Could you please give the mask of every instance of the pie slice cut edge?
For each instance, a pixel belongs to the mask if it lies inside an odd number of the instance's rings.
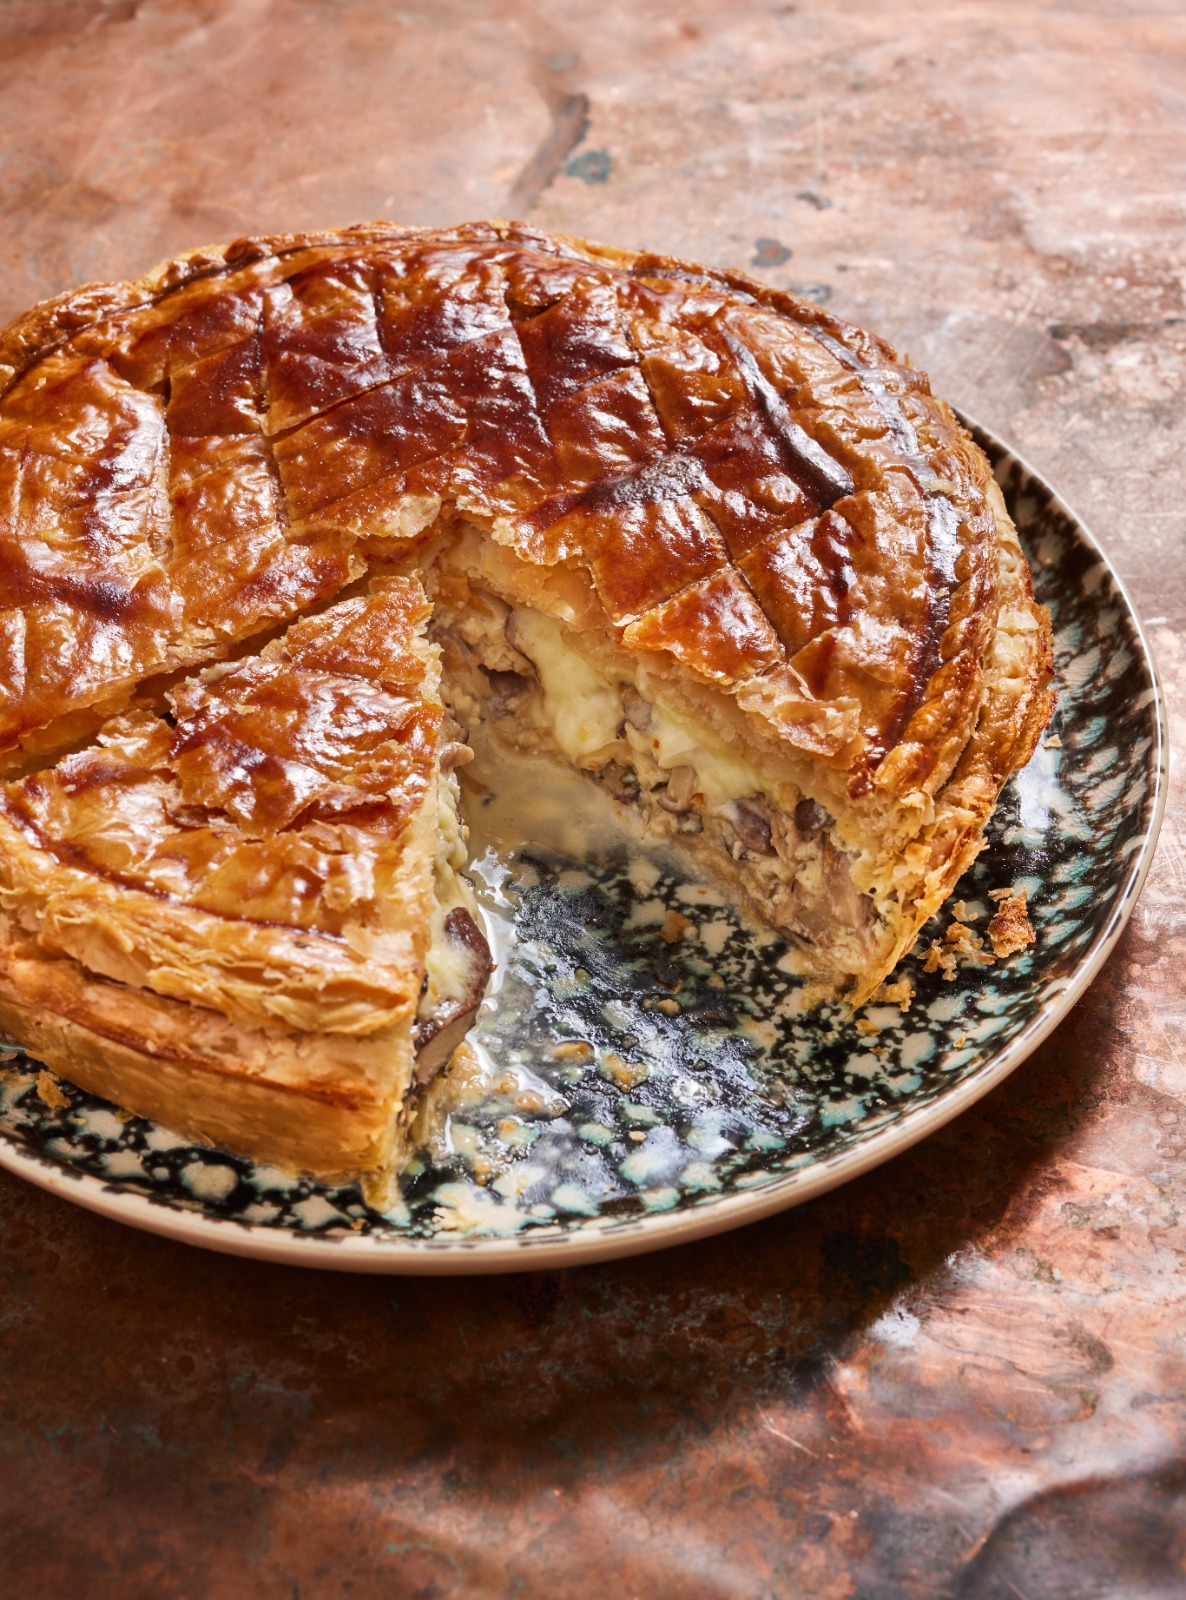
[[[429,606],[416,579],[393,578],[294,625],[251,657],[214,667],[171,688],[160,706],[133,708],[109,720],[88,746],[0,788],[0,1025],[73,1083],[181,1132],[326,1178],[371,1174],[377,1183],[401,1166],[418,1089],[447,1058],[446,1043],[473,1014],[491,969],[471,893],[443,843],[458,833],[440,822],[457,804],[456,777],[441,768],[440,654],[424,635]]]

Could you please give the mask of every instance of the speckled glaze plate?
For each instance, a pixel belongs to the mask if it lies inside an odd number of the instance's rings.
[[[1037,945],[1002,963],[926,973],[920,952],[901,965],[917,992],[908,1010],[877,1004],[850,1021],[839,1010],[802,1013],[800,983],[785,970],[783,941],[745,927],[719,893],[682,875],[669,861],[622,847],[591,863],[528,846],[480,867],[479,878],[516,933],[477,1026],[480,1050],[496,1068],[438,1124],[391,1211],[369,1209],[356,1188],[321,1186],[181,1138],[55,1081],[20,1054],[0,1059],[0,1166],[85,1207],[130,1224],[214,1250],[309,1266],[368,1272],[469,1273],[569,1265],[660,1248],[747,1223],[808,1199],[897,1154],[967,1108],[1021,1064],[1085,991],[1118,939],[1146,876],[1165,802],[1166,714],[1150,652],[1123,586],[1082,524],[1026,463],[978,428],[1033,564],[1038,597],[1053,611],[1059,705],[1047,739],[1005,792],[989,828],[989,844],[959,889],[983,932],[993,889],[1026,888]],[[917,946],[922,953],[951,920],[942,912]]]

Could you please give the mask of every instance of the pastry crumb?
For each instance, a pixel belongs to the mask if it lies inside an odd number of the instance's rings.
[[[632,1089],[648,1077],[649,1069],[645,1064],[628,1062],[615,1052],[610,1052],[604,1057],[601,1067],[602,1074],[624,1089]]]
[[[593,1049],[586,1041],[568,1040],[561,1042],[554,1046],[552,1053],[553,1058],[562,1061],[587,1061],[593,1056]]]
[[[71,1099],[62,1086],[48,1071],[43,1070],[38,1075],[36,1082],[36,1094],[49,1109],[62,1109],[71,1105]]]
[[[1008,957],[1036,942],[1036,935],[1028,919],[1026,892],[1006,888],[989,890],[988,897],[997,908],[987,927],[987,941],[968,924],[975,918],[971,908],[966,901],[955,901],[950,909],[955,920],[948,927],[941,942],[933,941],[923,960],[923,970],[929,974],[941,970],[946,981],[953,979],[960,964],[986,966]]]
[[[949,981],[954,979],[958,961],[955,951],[949,948],[945,948],[936,941],[932,941],[923,962],[923,971],[929,974],[941,969],[944,979]]]
[[[903,1015],[907,1012],[915,996],[915,990],[909,978],[903,977],[893,982],[885,981],[880,985],[871,998],[872,1003],[897,1004]]]
[[[933,941],[924,958],[923,969],[926,973],[942,972],[945,981],[953,981],[961,962],[975,966],[992,964],[994,957],[983,948],[984,941],[976,932],[964,923],[956,921],[950,925],[945,933],[943,943]]]
[[[945,935],[945,943],[954,947],[959,956],[976,965],[992,964],[994,958],[984,949],[984,939],[964,922],[954,922],[948,928]]]
[[[856,1030],[861,1033],[867,1035],[875,1035],[879,1034],[881,1030],[877,1025],[867,1018],[863,1017],[856,1018],[855,1026]]]
[[[992,897],[998,901],[998,909],[988,926],[988,934],[995,956],[1002,960],[1036,942],[1036,936],[1027,915],[1027,896],[1024,891],[1016,893],[996,891]]]
[[[669,944],[673,944],[681,940],[691,924],[690,920],[675,910],[668,910],[663,924],[659,931],[662,938]]]
[[[1062,742],[1059,736],[1053,735],[1043,741],[1043,749],[1062,749]]]

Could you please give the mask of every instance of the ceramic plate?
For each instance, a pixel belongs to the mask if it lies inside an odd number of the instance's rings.
[[[1148,647],[1123,587],[1088,532],[1030,467],[979,429],[1032,562],[1038,596],[1053,612],[1059,706],[1044,744],[1006,790],[988,830],[989,844],[958,890],[981,934],[992,911],[990,890],[1025,888],[1038,941],[1025,953],[993,965],[965,964],[949,979],[915,955],[900,966],[917,991],[907,1010],[880,1004],[847,1021],[839,1010],[801,1013],[801,984],[787,971],[782,940],[747,929],[720,895],[661,859],[621,846],[592,863],[530,846],[481,868],[487,900],[514,923],[514,937],[478,1026],[479,1049],[496,1068],[439,1123],[392,1211],[370,1210],[355,1187],[323,1187],[180,1138],[55,1081],[20,1054],[7,1058],[0,1084],[0,1165],[78,1204],[145,1229],[218,1250],[309,1266],[376,1272],[458,1273],[560,1266],[651,1250],[743,1224],[805,1200],[893,1156],[962,1111],[1015,1069],[1073,1006],[1116,943],[1147,872],[1164,803],[1167,744],[1164,707]],[[947,910],[919,940],[920,953],[949,926]]]

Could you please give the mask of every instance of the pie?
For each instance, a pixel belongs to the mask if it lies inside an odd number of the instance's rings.
[[[0,795],[0,889],[7,923],[0,955],[0,1024],[74,1082],[133,1107],[152,1106],[154,1118],[290,1167],[338,1173],[395,1170],[403,1158],[417,1087],[444,1062],[482,998],[491,967],[471,890],[457,869],[464,861],[455,776],[441,763],[439,661],[422,633],[429,606],[415,579],[376,579],[372,592],[295,623],[256,655],[214,666],[165,693],[161,702],[111,717],[88,746],[5,786]]]
[[[1009,775],[1027,761],[1051,712],[1051,629],[986,459],[924,378],[882,341],[743,275],[489,223],[436,231],[378,224],[191,251],[135,282],[84,288],[38,307],[0,332],[0,1027],[71,1081],[184,1132],[324,1177],[366,1176],[379,1187],[404,1159],[417,1092],[445,1062],[481,999],[491,962],[464,869],[456,774],[480,737],[568,762],[611,791],[639,828],[684,850],[791,940],[805,974],[857,1006],[876,990],[984,843],[984,826]]]

